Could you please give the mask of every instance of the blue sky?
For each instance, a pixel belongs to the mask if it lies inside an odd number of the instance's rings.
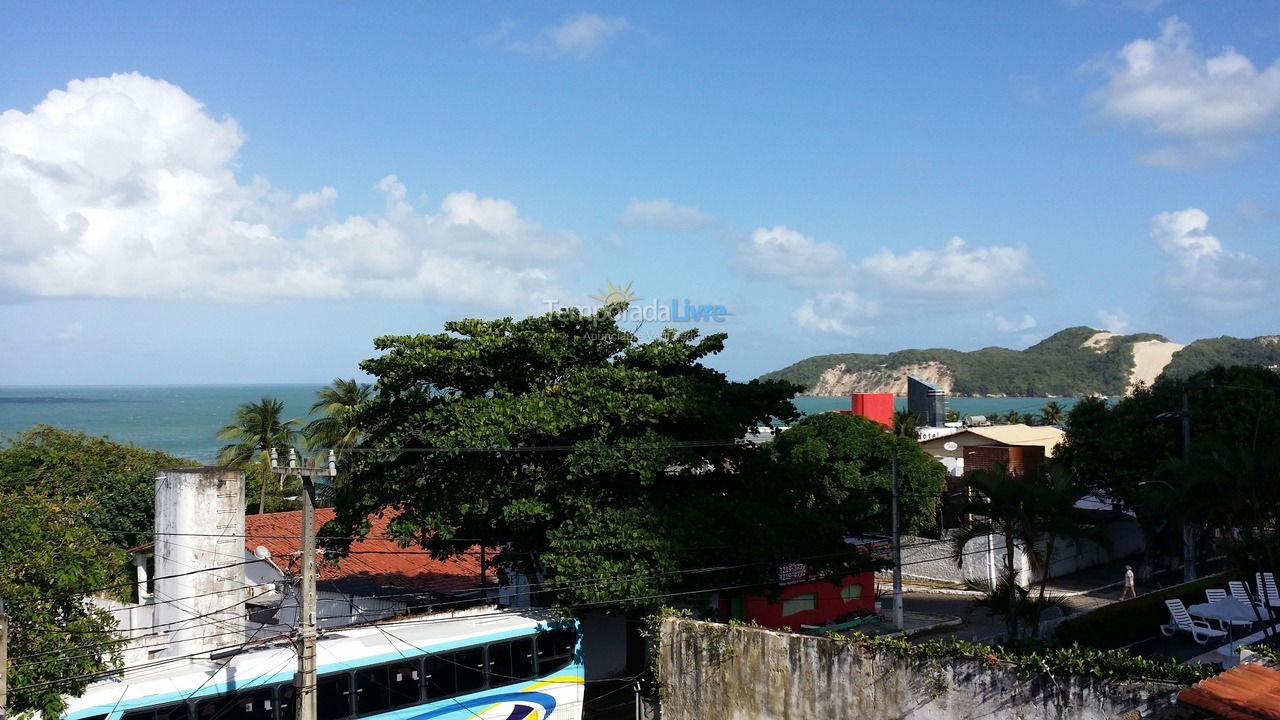
[[[438,3],[219,5],[187,3],[0,3],[0,384],[312,382],[353,373],[379,334],[438,330],[447,318],[530,314],[560,304],[584,305],[608,283],[631,284],[644,303],[720,304],[733,316],[703,327],[731,334],[717,366],[742,379],[821,352],[879,352],[906,347],[1022,347],[1068,325],[1160,332],[1174,339],[1279,333],[1276,269],[1279,265],[1280,14],[1270,2],[1192,3],[1175,0],[1078,0],[1067,2],[943,3],[720,4]]]

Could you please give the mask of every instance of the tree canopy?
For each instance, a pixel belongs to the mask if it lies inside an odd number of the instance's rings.
[[[1069,414],[1064,442],[1055,453],[1074,475],[1102,495],[1133,509],[1147,536],[1149,552],[1177,556],[1173,549],[1181,544],[1180,527],[1185,521],[1206,529],[1223,516],[1230,502],[1240,509],[1264,497],[1278,497],[1274,488],[1260,487],[1257,483],[1280,482],[1265,473],[1280,420],[1280,375],[1266,367],[1234,366],[1207,369],[1180,380],[1163,377],[1111,406],[1099,399],[1083,399]],[[1184,390],[1188,400],[1191,442],[1185,461],[1181,429],[1182,401]]]
[[[83,692],[92,676],[115,665],[122,642],[114,633],[115,621],[109,614],[84,602],[84,594],[113,584],[124,555],[111,547],[82,520],[91,508],[71,500],[52,499],[31,489],[21,490],[0,490],[0,507],[4,507],[4,521],[0,523],[0,596],[11,619],[10,640],[9,711],[41,713],[46,720],[56,720],[64,708],[63,695],[75,696]]]
[[[108,542],[122,548],[134,546],[148,540],[154,524],[154,474],[158,468],[196,464],[162,452],[113,442],[105,438],[44,425],[35,427],[7,440],[0,448],[0,490],[16,492],[28,489],[52,498],[73,498],[79,501],[89,526],[107,536]]]
[[[612,305],[595,314],[560,312],[519,320],[448,322],[443,333],[380,337],[375,344],[383,353],[360,366],[376,379],[373,395],[354,412],[363,440],[344,460],[353,480],[336,495],[337,518],[324,535],[358,532],[371,512],[394,511],[393,534],[445,556],[462,552],[475,540],[504,548],[497,561],[540,580],[545,600],[569,604],[632,599],[639,603],[683,587],[776,577],[779,562],[808,556],[815,567],[850,560],[849,548],[822,513],[838,514],[840,507],[811,507],[776,482],[778,475],[751,472],[765,452],[742,439],[749,430],[775,420],[794,421],[797,414],[789,399],[799,388],[781,381],[732,382],[703,362],[723,348],[725,336],[667,330],[645,343],[613,322],[622,305]],[[714,566],[730,569],[689,579],[678,569]]]
[[[779,493],[785,493],[796,506],[812,510],[817,517],[827,517],[839,523],[841,529],[883,534],[891,531],[890,515],[892,456],[895,449],[897,453],[901,519],[903,532],[917,533],[932,527],[945,481],[946,469],[921,448],[916,440],[887,432],[882,425],[862,417],[837,413],[822,413],[805,418],[780,435],[764,450],[768,461],[760,470],[775,479]]]

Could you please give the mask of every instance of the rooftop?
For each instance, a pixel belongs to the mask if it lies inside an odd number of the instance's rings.
[[[958,433],[945,436],[945,441],[962,441],[966,435],[980,438],[997,444],[1017,446],[1025,446],[1038,445],[1044,447],[1046,457],[1052,457],[1054,448],[1062,441],[1065,435],[1064,430],[1051,426],[1030,426],[1023,424],[1010,424],[974,427],[970,427]],[[921,440],[924,443],[943,441],[943,438],[932,438],[928,440]]]
[[[436,559],[421,547],[403,547],[389,537],[388,528],[392,515],[384,513],[369,517],[370,531],[365,537],[352,543],[349,554],[335,561],[321,561],[318,583],[348,592],[369,595],[386,594],[390,592],[417,592],[434,596],[453,596],[480,589],[483,550],[477,544],[449,559]],[[270,551],[272,560],[281,571],[292,576],[298,574],[300,554],[301,511],[246,515],[246,549],[252,553],[260,544]],[[318,528],[334,518],[333,508],[319,508],[315,511]],[[491,564],[483,568],[485,585],[494,583],[496,576]]]
[[[1272,719],[1280,717],[1280,672],[1251,663],[1244,663],[1213,677],[1202,681],[1178,694],[1177,701],[1210,713],[1214,716],[1228,720],[1247,720]]]

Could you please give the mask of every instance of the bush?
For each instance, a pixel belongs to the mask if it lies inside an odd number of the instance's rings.
[[[1138,598],[1110,604],[1066,621],[1059,625],[1055,639],[1063,643],[1078,643],[1085,646],[1107,649],[1125,646],[1150,637],[1158,631],[1158,626],[1169,623],[1169,613],[1163,601],[1174,598],[1180,599],[1188,606],[1205,601],[1205,589],[1226,587],[1229,581],[1242,578],[1237,570],[1190,582],[1172,586],[1143,595]]]
[[[1182,664],[1167,658],[1138,656],[1123,650],[1101,650],[1076,644],[1067,645],[1030,641],[1001,646],[990,646],[954,639],[932,640],[916,643],[900,637],[872,636],[856,632],[845,635],[833,634],[827,637],[869,649],[886,651],[905,659],[926,665],[947,660],[978,660],[990,666],[1011,665],[1017,677],[1024,681],[1040,675],[1069,675],[1121,682],[1142,682],[1153,681],[1190,685],[1221,672],[1221,666],[1216,664]]]

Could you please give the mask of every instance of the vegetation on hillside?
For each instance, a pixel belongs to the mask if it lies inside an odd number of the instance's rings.
[[[954,376],[953,396],[999,395],[1016,396],[1091,395],[1124,395],[1134,363],[1131,348],[1135,342],[1167,339],[1157,334],[1141,333],[1111,337],[1103,353],[1082,345],[1100,330],[1082,326],[1065,329],[1022,351],[993,347],[967,352],[941,348],[903,350],[885,354],[846,353],[811,356],[783,369],[764,374],[761,379],[778,379],[812,389],[822,373],[842,363],[848,372],[862,372],[872,380],[888,384],[904,367],[928,363],[942,363]],[[1225,337],[1195,341],[1176,354],[1164,373],[1177,379],[1219,365],[1280,365],[1280,343]]]
[[[1175,354],[1163,374],[1174,379],[1181,379],[1217,366],[1246,365],[1257,365],[1274,368],[1280,365],[1280,342],[1264,342],[1261,338],[1245,339],[1224,336],[1217,338],[1196,340]]]
[[[896,368],[932,362],[944,364],[954,375],[953,395],[995,395],[1028,396],[1104,394],[1123,394],[1133,365],[1131,347],[1133,343],[1146,340],[1165,340],[1162,336],[1144,333],[1112,337],[1103,353],[1081,345],[1099,331],[1088,327],[1076,327],[1063,330],[1022,351],[993,347],[967,352],[941,348],[896,351],[885,355],[852,353],[814,356],[777,371],[765,374],[761,379],[778,379],[812,388],[823,371],[842,363],[848,371],[883,371],[887,381]]]

